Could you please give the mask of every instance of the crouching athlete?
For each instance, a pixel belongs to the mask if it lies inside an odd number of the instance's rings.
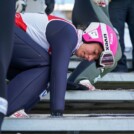
[[[42,92],[46,89],[50,91],[50,112],[52,116],[60,116],[63,114],[65,106],[65,96],[67,81],[67,75],[70,58],[73,54],[81,58],[85,59],[89,62],[95,61],[97,68],[111,68],[116,62],[114,57],[117,52],[118,42],[116,34],[113,29],[109,26],[103,23],[94,22],[89,25],[85,31],[80,30],[75,28],[71,23],[63,19],[53,16],[44,14],[34,13],[27,13],[21,14],[17,13],[15,21],[14,42],[14,48],[10,66],[7,77],[10,81],[8,85],[8,99],[9,105],[7,114],[8,116],[21,109],[25,109],[26,111],[33,107],[40,99],[39,97]]]

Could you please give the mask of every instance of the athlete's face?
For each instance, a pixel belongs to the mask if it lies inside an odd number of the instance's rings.
[[[100,55],[103,50],[101,46],[100,47],[99,43],[95,43],[85,44],[86,43],[82,44],[79,48],[80,49],[77,49],[75,53],[76,55],[77,56],[86,60],[91,61],[98,59]]]

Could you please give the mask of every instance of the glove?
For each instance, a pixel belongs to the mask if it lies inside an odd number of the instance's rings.
[[[110,0],[93,0],[93,2],[97,5],[101,7],[105,7],[109,4]]]
[[[53,12],[55,3],[55,0],[45,0],[46,7],[45,12],[47,15],[51,14]]]
[[[67,84],[67,90],[90,90],[85,86],[84,86],[81,84],[68,81]]]
[[[16,3],[16,12],[20,13],[25,12],[27,4],[25,0],[18,0]]]
[[[95,90],[95,87],[91,84],[89,80],[86,79],[82,80],[78,83],[86,87],[90,90],[92,91]]]

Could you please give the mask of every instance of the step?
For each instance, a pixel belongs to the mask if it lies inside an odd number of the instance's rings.
[[[33,115],[29,118],[15,119],[17,118],[5,118],[2,127],[2,131],[8,131],[13,132],[11,131],[22,132],[26,131],[29,132],[43,132],[48,131],[52,132],[61,131],[77,131],[83,132],[81,131],[92,132],[103,132],[101,131],[110,132],[134,132],[134,116],[125,116],[119,115],[115,116],[111,115],[94,116],[86,115],[65,115],[62,117],[52,117],[49,115],[43,115],[39,114],[41,115]]]
[[[96,89],[98,90],[90,91],[67,91],[65,96],[65,100],[68,101],[87,101],[96,102],[94,101],[101,102],[118,102],[129,101],[134,102],[134,89],[126,90],[102,90]],[[48,96],[45,96],[43,100],[49,100],[49,94],[46,95]]]
[[[68,114],[71,113],[79,113],[83,114],[92,113],[134,113],[134,89],[130,89],[132,90],[104,90],[86,91],[67,91],[65,97],[65,109],[64,113]],[[29,113],[40,113],[42,114],[51,112],[50,111],[50,99],[49,94],[46,96],[34,107],[32,109]]]
[[[72,61],[70,61],[69,65],[69,69],[72,70],[73,70],[79,65],[81,61],[79,60],[75,60],[77,61],[74,60]],[[132,70],[132,60],[130,58],[128,61],[127,59],[127,64],[128,70]]]
[[[100,83],[101,81],[105,82],[109,81],[109,82],[113,81],[114,82],[134,82],[134,72],[122,73],[112,73],[114,72],[106,74],[103,78],[99,79]]]
[[[134,72],[130,72],[126,73],[110,73],[106,74],[103,78],[99,79],[98,81],[95,85],[96,88],[105,89],[129,89],[134,88]]]

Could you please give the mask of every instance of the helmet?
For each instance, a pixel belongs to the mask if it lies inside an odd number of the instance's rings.
[[[103,50],[104,50],[100,56],[99,60],[97,61],[99,61],[99,65],[103,67],[110,67],[114,65],[114,57],[117,51],[118,44],[118,40],[116,34],[116,32],[109,26],[103,23],[96,22],[92,22],[87,28],[84,32],[82,36],[83,42],[87,43],[96,42],[100,44],[103,48]]]

